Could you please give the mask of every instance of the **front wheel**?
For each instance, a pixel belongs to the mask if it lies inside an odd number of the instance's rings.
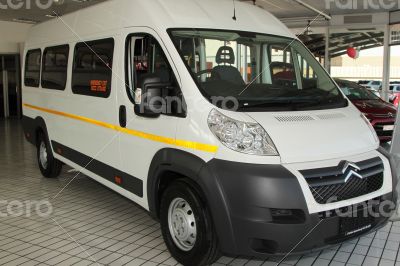
[[[160,214],[162,233],[166,244],[173,257],[180,263],[184,265],[191,265],[195,266],[208,265],[212,263],[218,259],[219,253],[217,237],[212,223],[211,216],[206,205],[201,199],[198,193],[185,182],[181,181],[177,181],[168,187],[163,194],[161,201]]]
[[[49,178],[54,178],[60,175],[62,168],[62,162],[54,158],[50,147],[49,142],[46,137],[43,133],[40,133],[37,140],[37,157],[39,168],[43,176]]]

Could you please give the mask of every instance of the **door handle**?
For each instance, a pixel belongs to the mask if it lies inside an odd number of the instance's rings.
[[[125,128],[127,123],[127,118],[126,107],[123,105],[122,104],[119,108],[119,123],[121,127]]]

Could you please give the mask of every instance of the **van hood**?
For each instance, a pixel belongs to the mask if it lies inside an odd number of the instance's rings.
[[[371,129],[363,120],[359,112],[352,108],[339,109],[339,110],[298,112],[294,113],[274,113],[250,112],[246,114],[260,124],[267,132],[273,141],[280,155],[282,163],[296,163],[301,162],[325,160],[355,155],[377,149],[379,145]]]

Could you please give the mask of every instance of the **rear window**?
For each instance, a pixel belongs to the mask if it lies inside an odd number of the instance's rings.
[[[66,85],[67,75],[68,58],[69,52],[69,45],[64,45],[60,46],[48,48],[45,49],[43,55],[43,59],[42,78],[41,83],[43,88],[59,90],[64,90]]]
[[[25,60],[25,73],[24,82],[25,86],[34,87],[39,87],[40,81],[40,74],[41,56],[41,52],[40,48],[35,50],[31,50],[27,52]]]
[[[83,43],[78,43],[75,48],[72,81],[72,89],[73,93],[78,94],[106,98],[110,95],[111,89],[112,67],[114,47],[114,40],[110,38],[101,40]]]

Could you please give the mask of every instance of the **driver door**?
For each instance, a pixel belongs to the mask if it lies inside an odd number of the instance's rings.
[[[119,88],[126,88],[119,91],[118,99],[118,103],[120,110],[120,121],[121,115],[125,117],[126,126],[122,122],[121,126],[126,130],[119,136],[121,163],[122,161],[122,171],[138,179],[142,182],[142,193],[135,193],[137,197],[135,200],[141,202],[143,206],[147,206],[147,179],[150,165],[155,154],[160,150],[169,146],[175,140],[177,124],[179,118],[175,115],[173,110],[167,110],[158,117],[154,118],[145,117],[135,113],[135,92],[140,89],[145,78],[150,75],[159,77],[162,82],[170,84],[179,94],[180,88],[179,77],[176,70],[173,66],[172,61],[166,49],[157,34],[153,31],[147,28],[139,28],[135,27],[129,29],[125,36],[125,71],[126,84],[120,84]]]

